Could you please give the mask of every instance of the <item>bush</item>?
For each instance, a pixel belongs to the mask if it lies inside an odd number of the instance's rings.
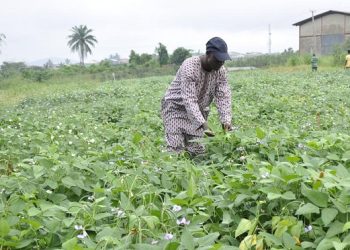
[[[52,77],[52,73],[49,70],[38,67],[31,67],[33,68],[29,68],[22,71],[22,77],[36,82],[42,82],[47,80],[51,78]]]

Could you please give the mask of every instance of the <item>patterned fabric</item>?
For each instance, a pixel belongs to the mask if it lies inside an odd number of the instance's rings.
[[[189,145],[185,138],[194,137],[202,137],[204,132],[201,127],[208,117],[210,109],[209,107],[213,100],[219,112],[221,123],[231,123],[231,92],[227,80],[227,73],[224,67],[216,71],[206,72],[201,66],[200,57],[195,56],[185,60],[179,69],[175,77],[162,100],[161,110],[164,123],[166,138],[170,138],[169,135],[177,135],[178,140],[174,143],[172,139],[167,140],[168,148],[178,148],[180,144],[183,149]]]
[[[318,58],[314,56],[312,56],[311,61],[312,68],[317,68]]]

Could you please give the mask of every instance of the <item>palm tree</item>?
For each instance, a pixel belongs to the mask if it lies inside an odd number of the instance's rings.
[[[2,43],[6,37],[4,34],[0,33],[0,47]],[[1,49],[0,52],[1,54]]]
[[[92,29],[88,29],[86,25],[82,25],[78,26],[73,26],[71,30],[73,33],[67,37],[69,38],[68,45],[74,53],[76,50],[79,54],[80,59],[80,63],[83,67],[84,63],[84,58],[87,57],[87,53],[92,54],[92,52],[90,46],[94,47],[97,42],[95,36],[91,35]]]

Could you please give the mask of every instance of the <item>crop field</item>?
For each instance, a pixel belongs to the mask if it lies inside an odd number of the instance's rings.
[[[204,157],[191,159],[185,155],[172,155],[165,151],[164,133],[160,112],[160,101],[173,76],[113,81],[82,89],[77,85],[69,91],[53,91],[49,94],[28,97],[0,109],[0,249],[138,249],[147,250],[199,249],[204,250],[261,249],[350,249],[350,75],[343,71],[311,72],[279,72],[257,70],[249,72],[231,72],[229,77],[232,93],[234,132],[222,133],[215,107],[211,108],[209,124],[216,133],[215,137],[202,139],[208,151]]]

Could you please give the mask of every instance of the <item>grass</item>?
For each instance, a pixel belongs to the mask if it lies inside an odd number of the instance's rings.
[[[52,93],[68,93],[80,89],[85,89],[85,90],[98,88],[102,84],[100,81],[88,78],[83,76],[79,76],[60,78],[53,78],[48,81],[44,82],[33,82],[29,80],[24,79],[18,76],[6,79],[0,81],[0,108],[4,108],[9,107],[15,105],[19,103],[27,98],[36,98],[44,96],[48,96]]]

